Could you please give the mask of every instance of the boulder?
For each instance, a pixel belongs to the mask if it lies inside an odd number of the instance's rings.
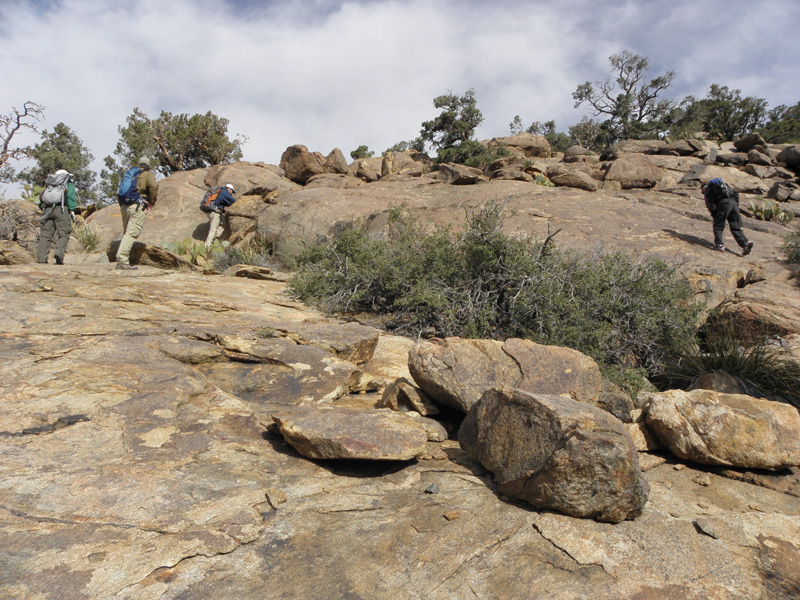
[[[513,154],[527,158],[539,157],[544,158],[550,157],[551,153],[551,148],[549,142],[544,136],[527,133],[522,133],[506,137],[494,138],[486,142],[481,142],[489,148],[496,147],[502,144]]]
[[[614,160],[620,158],[625,154],[657,154],[666,146],[666,142],[662,140],[621,140],[614,144],[601,155],[601,160]]]
[[[595,407],[563,397],[526,393],[515,388],[489,389],[469,411],[458,432],[459,445],[468,455],[493,473],[499,492],[539,508],[553,510],[575,517],[589,518],[616,523],[640,516],[649,494],[649,486],[641,474],[636,448],[624,425],[611,415]]]
[[[794,406],[738,394],[727,394],[706,390],[683,391],[671,390],[666,392],[650,394],[647,422],[662,444],[679,458],[703,464],[774,470],[800,465],[800,415]]]
[[[575,170],[571,170],[563,173],[555,175],[548,179],[558,186],[562,186],[576,188],[588,191],[595,191],[599,188],[600,184],[597,180],[587,173],[583,171]]]
[[[14,241],[8,240],[0,239],[0,265],[12,265],[27,264],[35,262],[31,253]]]
[[[325,160],[319,152],[309,152],[307,147],[303,145],[297,144],[287,148],[282,155],[280,161],[280,166],[285,172],[287,178],[299,184],[304,185],[311,177],[325,172]]]
[[[715,156],[715,161],[729,166],[739,167],[744,166],[747,162],[747,154],[738,152],[720,152]]]
[[[661,169],[653,164],[646,156],[639,154],[625,154],[610,163],[604,179],[605,182],[618,182],[622,189],[641,188],[652,188],[662,179],[663,173]]]
[[[796,168],[800,167],[800,145],[794,145],[783,149],[778,155],[777,160],[790,168]]]
[[[482,170],[461,164],[451,163],[444,163],[439,165],[438,176],[440,180],[452,185],[469,185],[474,184],[484,179]]]
[[[381,178],[381,172],[383,161],[383,157],[377,157],[363,158],[355,161],[349,166],[347,174],[368,182],[375,182]]]
[[[755,148],[753,148],[747,152],[747,159],[749,164],[765,166],[771,166],[775,163],[770,155]]]
[[[412,157],[410,152],[390,152],[385,153],[382,158],[381,171],[381,178],[402,175],[414,177],[418,177],[422,175],[424,171],[424,166],[422,162],[417,161]]]
[[[466,413],[473,404],[479,400],[485,390],[501,386],[515,387],[533,393],[569,395],[578,401],[592,403],[597,402],[602,382],[598,366],[591,358],[571,349],[555,346],[547,346],[516,338],[510,338],[504,342],[492,340],[476,340],[457,338],[434,339],[419,341],[409,352],[409,371],[417,384],[431,399]]]
[[[378,404],[378,407],[383,407],[402,412],[414,411],[424,416],[436,414],[440,412],[438,407],[427,396],[424,392],[412,384],[406,378],[399,378],[386,387]]]
[[[411,460],[424,451],[428,441],[428,436],[423,426],[410,417],[387,409],[371,410],[343,407],[305,407],[271,415],[284,439],[302,455],[312,459]]]
[[[759,133],[753,132],[746,134],[739,139],[733,142],[735,148],[740,152],[747,153],[757,146],[766,147],[767,143]]]
[[[347,161],[342,151],[338,148],[334,148],[325,159],[324,164],[324,169],[326,173],[330,173],[343,174],[347,173],[348,165]]]

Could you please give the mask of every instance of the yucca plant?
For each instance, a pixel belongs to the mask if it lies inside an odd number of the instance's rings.
[[[691,389],[701,376],[714,372],[724,372],[736,381],[742,393],[756,397],[789,403],[800,408],[800,365],[782,345],[779,337],[771,333],[768,327],[750,322],[738,322],[731,316],[716,314],[711,316],[701,330],[700,335],[695,343],[688,343],[681,349],[672,353],[663,370],[654,380],[661,389]]]
[[[100,232],[91,224],[82,221],[72,228],[71,237],[78,241],[87,253],[95,251],[100,245],[102,238]]]

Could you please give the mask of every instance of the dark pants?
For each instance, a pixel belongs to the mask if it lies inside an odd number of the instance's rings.
[[[47,262],[52,240],[55,236],[56,241],[54,255],[58,259],[63,261],[72,229],[71,216],[69,210],[65,207],[63,208],[59,205],[50,207],[46,207],[42,213],[40,233],[39,237],[37,259],[39,263],[45,263]]]
[[[742,229],[742,223],[738,203],[731,199],[726,199],[719,203],[713,214],[713,225],[714,241],[715,245],[719,246],[723,245],[723,235],[726,222],[729,224],[730,231],[737,244],[743,248],[748,241]]]

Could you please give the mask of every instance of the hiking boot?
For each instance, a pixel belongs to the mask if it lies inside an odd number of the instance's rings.
[[[55,256],[55,264],[58,265],[63,265],[64,263],[63,258],[61,257]]]
[[[742,252],[742,256],[746,256],[751,252],[753,247],[753,243],[752,241],[748,241],[744,246]]]
[[[116,270],[134,270],[138,269],[138,267],[133,265],[120,263],[117,263],[116,267]]]
[[[723,245],[715,245],[714,247],[713,245],[713,250],[721,252],[725,252],[725,246]]]

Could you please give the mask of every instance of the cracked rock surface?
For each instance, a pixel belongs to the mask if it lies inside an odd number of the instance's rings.
[[[119,272],[101,258],[69,252],[64,266],[29,264],[0,267],[0,549],[0,598],[35,600],[92,599],[178,600],[214,598],[218,600],[325,598],[419,600],[542,598],[563,599],[673,598],[796,598],[800,593],[800,471],[796,468],[776,473],[682,463],[665,451],[639,452],[639,463],[651,494],[639,517],[614,524],[537,510],[501,495],[491,474],[459,448],[452,426],[449,440],[431,441],[418,459],[397,461],[314,460],[301,456],[279,433],[270,415],[300,408],[376,408],[384,385],[409,375],[407,356],[413,341],[325,317],[286,297],[282,282],[167,271],[145,266],[134,272]],[[281,230],[287,250],[331,234],[332,228],[362,217],[377,228],[388,203],[402,204],[440,224],[452,223],[484,199],[508,202],[511,229],[543,237],[561,227],[557,242],[577,248],[618,247],[657,255],[682,266],[699,297],[777,325],[793,348],[800,347],[800,308],[793,271],[778,260],[782,227],[745,220],[756,250],[746,258],[708,251],[711,228],[698,193],[657,191],[588,192],[505,181],[466,188],[423,181],[375,183],[368,193],[362,189],[305,189],[282,195],[249,220],[263,232]],[[199,221],[193,196],[186,192],[186,211],[166,210],[144,229],[153,243],[172,238],[157,227],[171,219],[190,233]],[[117,231],[117,217],[110,215],[108,229]],[[202,179],[185,184],[200,190]]]

